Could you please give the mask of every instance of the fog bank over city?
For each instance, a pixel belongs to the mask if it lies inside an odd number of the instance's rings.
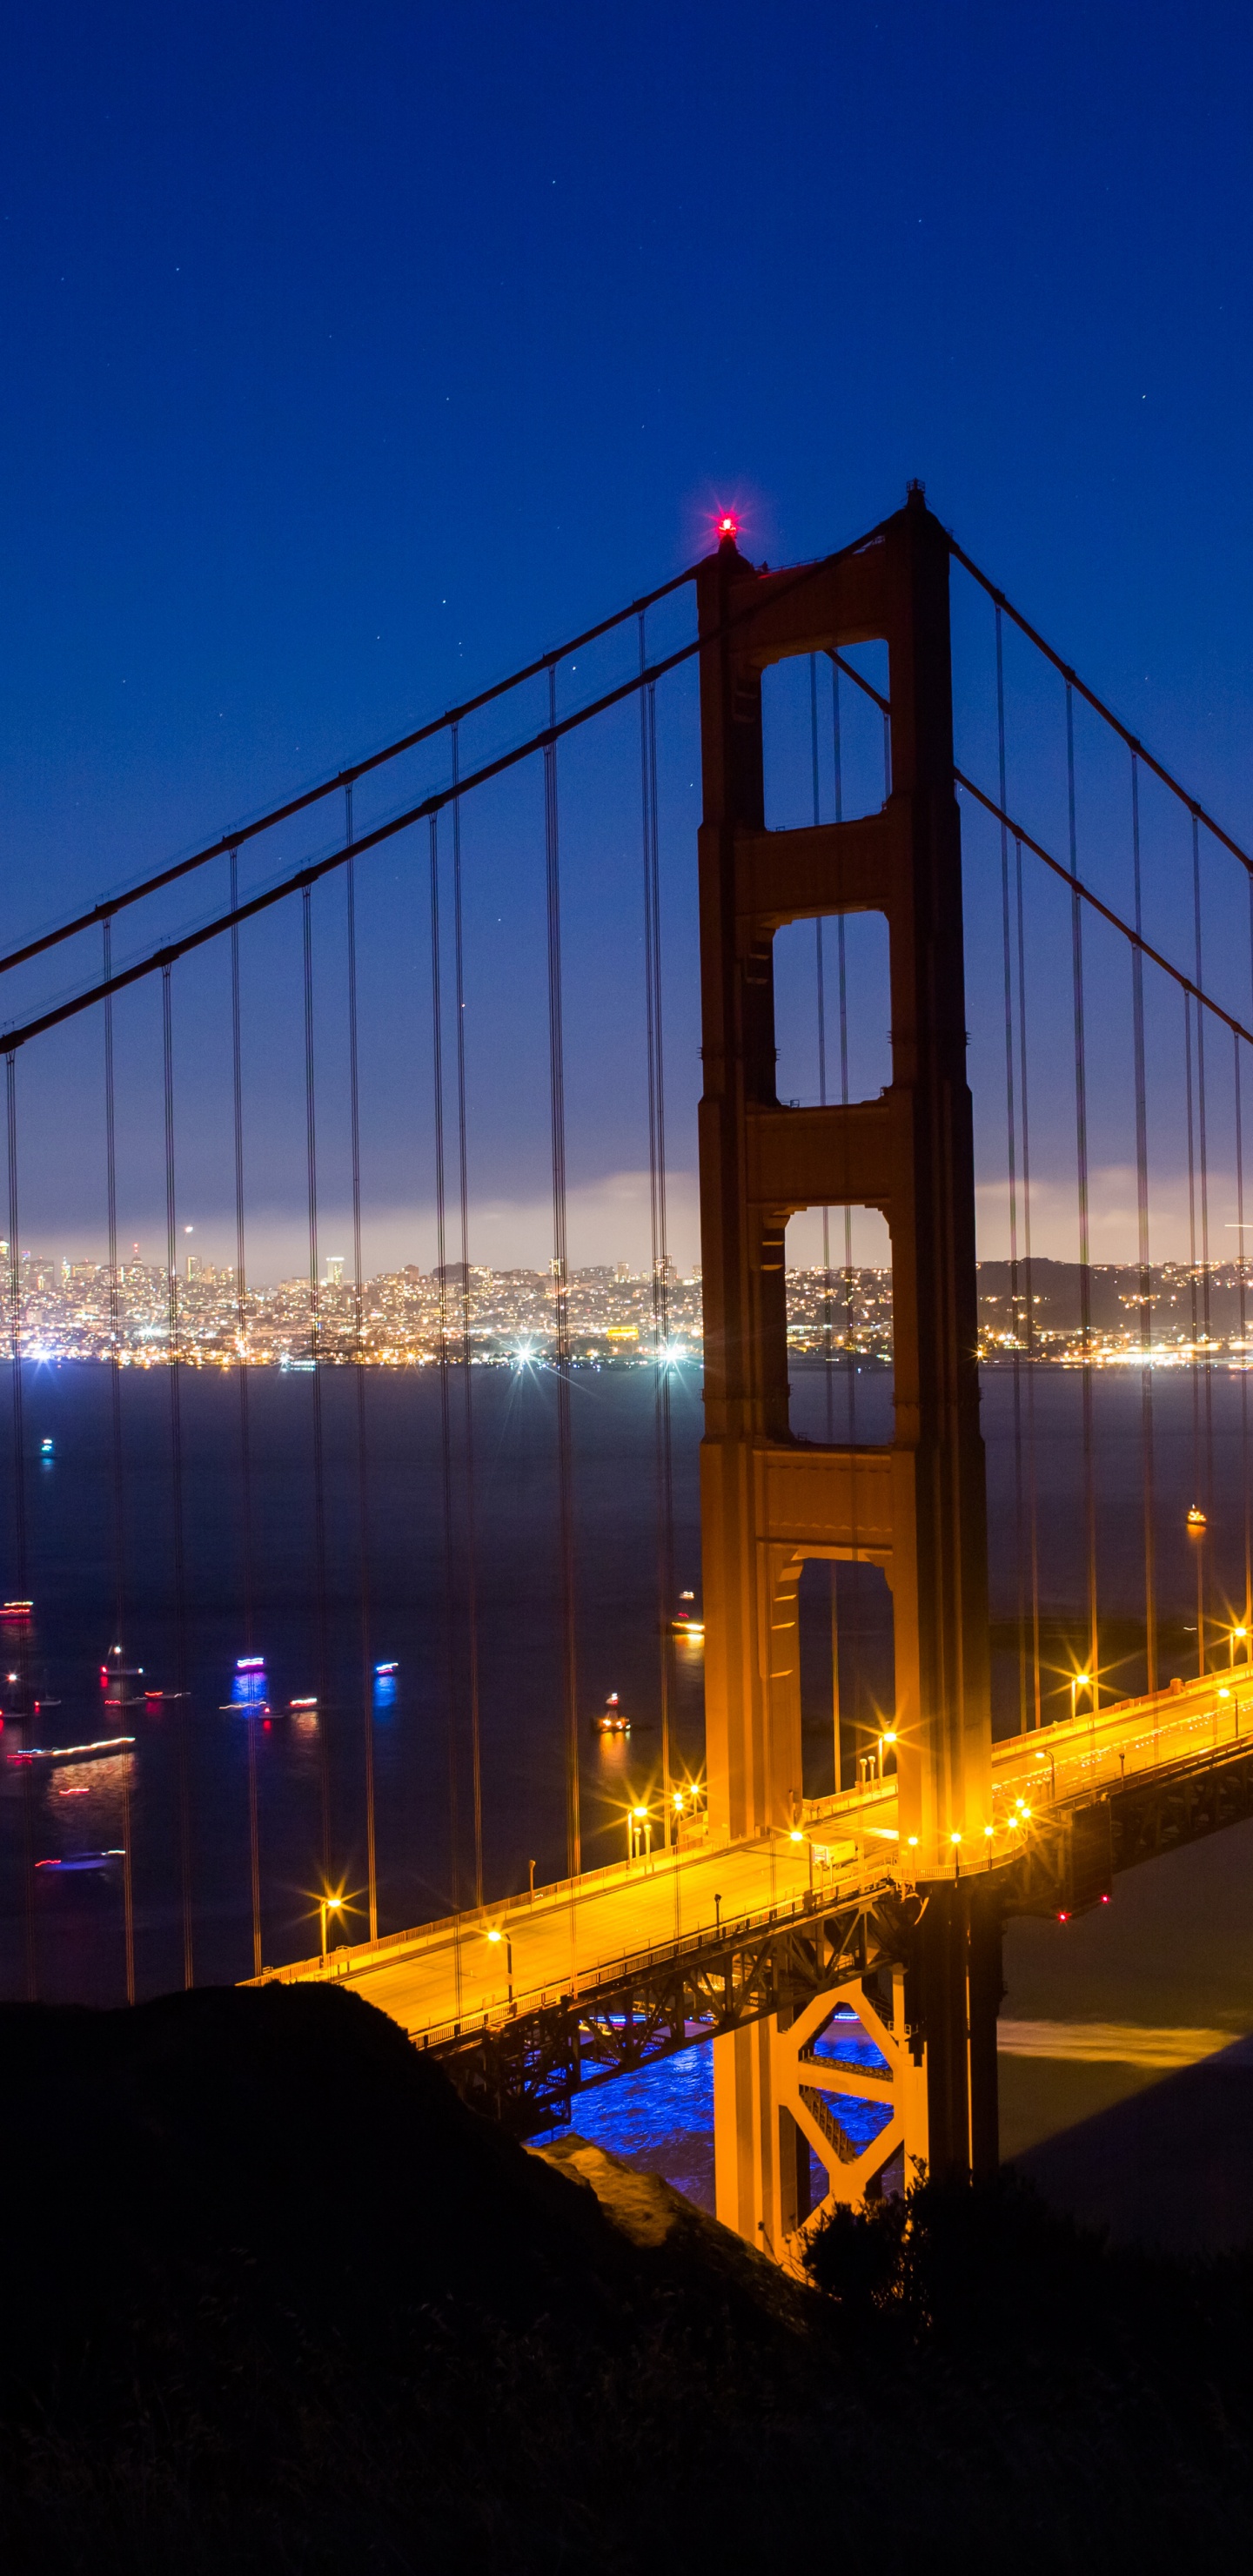
[[[649,1174],[627,1169],[567,1188],[567,1239],[570,1270],[623,1263],[634,1273],[648,1269],[652,1256]],[[471,1175],[468,1248],[471,1261],[494,1270],[546,1270],[553,1254],[552,1195],[475,1197]],[[425,1201],[362,1209],[362,1264],[365,1277],[414,1265],[429,1272],[440,1259],[435,1205]],[[246,1276],[257,1287],[309,1276],[309,1213],[293,1194],[293,1204],[246,1212]],[[1092,1263],[1128,1264],[1137,1260],[1138,1228],[1134,1166],[1094,1168],[1089,1177],[1089,1244]],[[1193,1182],[1194,1238],[1186,1174],[1150,1175],[1149,1232],[1152,1260],[1181,1263],[1204,1255],[1199,1175]],[[55,1262],[105,1261],[108,1253],[102,1212],[45,1225],[38,1212],[37,1177],[23,1194],[22,1245]],[[1074,1177],[1031,1178],[1030,1247],[1034,1257],[1073,1262],[1079,1251]],[[843,1209],[828,1211],[825,1250],[832,1267],[891,1268],[887,1223],[874,1210],[852,1210],[850,1247]],[[180,1268],[188,1250],[215,1268],[234,1264],[236,1256],[235,1209],[205,1207],[189,1192],[176,1221]],[[678,1272],[689,1276],[700,1266],[698,1189],[695,1171],[672,1170],[667,1177],[667,1246]],[[1233,1262],[1240,1247],[1236,1174],[1211,1168],[1208,1178],[1208,1252],[1211,1263]],[[1005,1261],[1011,1254],[1009,1194],[1003,1174],[976,1184],[979,1258]],[[162,1264],[166,1256],[165,1208],[154,1198],[146,1210],[118,1208],[118,1257]],[[352,1274],[352,1208],[337,1194],[318,1201],[318,1260],[339,1254]],[[823,1211],[809,1210],[791,1220],[786,1240],[789,1268],[812,1269],[824,1264]],[[455,1262],[461,1252],[455,1157],[449,1159],[443,1259]],[[1018,1255],[1026,1250],[1022,1181],[1017,1192]],[[1253,1243],[1253,1179],[1251,1174],[1248,1213]]]

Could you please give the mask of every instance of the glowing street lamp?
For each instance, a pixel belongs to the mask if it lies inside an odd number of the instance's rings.
[[[647,1805],[636,1805],[628,1811],[628,1864],[638,1857],[644,1857],[651,1852],[651,1819]]]
[[[513,1960],[511,1936],[508,1932],[503,1933],[498,1927],[492,1926],[487,1933],[487,1938],[490,1944],[498,1946],[503,1940],[506,1952],[507,1988],[508,2003],[513,2004]]]
[[[328,1916],[333,1913],[343,1915],[343,1901],[340,1897],[325,1895],[319,1901],[321,1944],[320,1956],[324,1959],[328,1956]]]
[[[1072,1722],[1075,1718],[1077,1713],[1077,1697],[1080,1689],[1092,1691],[1091,1676],[1086,1672],[1078,1672],[1072,1675],[1070,1687]],[[1095,1693],[1092,1695],[1092,1712],[1095,1713]]]
[[[1234,1668],[1237,1639],[1241,1642],[1243,1660],[1247,1663],[1249,1659],[1248,1644],[1248,1628],[1244,1625],[1233,1625],[1229,1633],[1229,1647],[1230,1665]]]

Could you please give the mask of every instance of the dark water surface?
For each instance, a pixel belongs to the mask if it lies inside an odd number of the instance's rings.
[[[23,1769],[21,1716],[6,1715],[0,1798],[0,1989],[25,1991],[25,1836],[35,1862],[121,1848],[128,1779],[139,1992],[182,1983],[180,1779],[184,1779],[197,1980],[233,1979],[252,1971],[247,1742],[256,1744],[265,1962],[309,1952],[322,1873],[323,1791],[328,1796],[331,1875],[365,1905],[365,1699],[374,1732],[380,1927],[395,1928],[473,1899],[475,1863],[462,1380],[451,1380],[455,1545],[450,1579],[445,1546],[440,1386],[435,1370],[365,1376],[367,1528],[363,1593],[356,1376],[327,1370],[320,1383],[324,1536],[318,1537],[315,1390],[309,1375],[258,1371],[250,1378],[251,1547],[245,1524],[237,1382],[190,1371],[180,1381],[185,1584],[179,1624],[167,1373],[128,1371],[123,1378],[122,1643],[148,1685],[174,1694],[104,1719],[98,1671],[118,1626],[110,1376],[100,1366],[64,1364],[25,1371],[26,1571],[22,1581],[11,1475],[0,1514],[3,1590],[35,1601],[30,1653],[40,1745],[79,1744],[122,1726],[137,1739],[132,1756]],[[483,1874],[488,1899],[564,1870],[566,1814],[554,1383],[547,1374],[478,1368],[472,1373]],[[584,1865],[619,1855],[625,1806],[661,1779],[654,1389],[648,1371],[581,1369],[574,1376],[578,1692]],[[1031,1460],[1048,1655],[1046,1715],[1067,1707],[1065,1635],[1082,1651],[1085,1574],[1080,1378],[1042,1371],[1015,1391],[1008,1371],[985,1380],[998,1726],[1017,1724],[1019,1599],[1029,1606]],[[1183,1517],[1198,1493],[1210,1512],[1203,1573],[1215,1626],[1244,1600],[1245,1507],[1242,1381],[1214,1378],[1211,1441],[1196,1443],[1191,1380],[1163,1372],[1154,1379],[1156,1542],[1164,1670],[1196,1668],[1197,1560]],[[1144,1672],[1140,1380],[1111,1372],[1094,1383],[1100,1594],[1114,1688],[1135,1688]],[[124,1993],[121,1876],[117,1860],[98,1876],[35,1870],[38,1989],[49,1998],[114,2001]],[[890,1595],[874,1569],[839,1569],[838,1617],[844,1764],[891,1695]],[[830,1575],[812,1567],[802,1596],[806,1787],[833,1784]],[[689,1370],[673,1377],[674,1592],[700,1589],[698,1504],[699,1376]],[[836,1437],[875,1439],[890,1435],[891,1376],[868,1368],[829,1390]],[[672,1765],[698,1774],[704,1753],[700,1650],[686,1646],[672,1657]],[[794,1370],[795,1427],[825,1437],[829,1389],[824,1373]],[[230,1705],[237,1658],[263,1654],[270,1725]],[[633,1716],[629,1740],[601,1745],[590,1723],[612,1689]]]

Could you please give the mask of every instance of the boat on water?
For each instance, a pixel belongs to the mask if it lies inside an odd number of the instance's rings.
[[[613,1692],[608,1695],[603,1711],[592,1722],[593,1732],[601,1736],[621,1736],[631,1731],[631,1721],[621,1706],[619,1693]]]

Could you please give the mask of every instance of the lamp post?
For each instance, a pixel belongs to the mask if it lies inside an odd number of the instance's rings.
[[[1248,1628],[1244,1625],[1234,1625],[1229,1632],[1229,1655],[1230,1665],[1234,1670],[1236,1641],[1240,1639],[1243,1649],[1243,1660],[1248,1661]]]
[[[1072,1709],[1072,1723],[1075,1719],[1077,1714],[1077,1697],[1080,1689],[1091,1690],[1091,1678],[1087,1672],[1078,1672],[1072,1676],[1070,1685]],[[1093,1711],[1095,1705],[1093,1697]]]
[[[490,1944],[499,1945],[503,1940],[506,1953],[507,1991],[507,2000],[511,2006],[513,2002],[513,1960],[511,1936],[509,1932],[504,1933],[497,1927],[490,1927],[486,1936]]]
[[[324,1895],[319,1900],[321,1944],[320,1956],[325,1960],[328,1956],[328,1916],[333,1913],[342,1914],[343,1904],[341,1898]]]

